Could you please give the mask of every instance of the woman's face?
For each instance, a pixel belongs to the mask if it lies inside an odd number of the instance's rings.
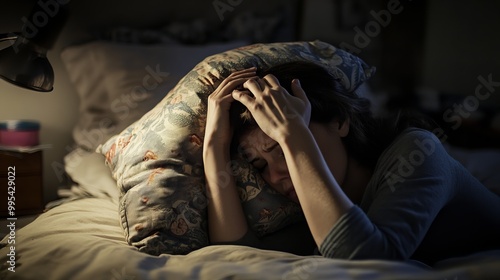
[[[278,143],[265,134],[260,128],[255,127],[243,134],[240,138],[240,147],[245,157],[259,172],[267,183],[274,189],[287,197],[293,201],[298,203],[298,199],[290,177],[287,165],[281,148]]]
[[[265,134],[259,127],[255,126],[241,135],[239,139],[239,146],[246,158],[260,173],[265,181],[275,190],[297,203],[299,203],[282,150],[278,143]],[[329,129],[329,125],[324,125],[311,123],[310,129],[321,151],[330,170],[340,185],[343,182],[347,166],[347,155],[341,140],[342,135],[339,135],[336,130]],[[339,123],[335,123],[337,127]]]

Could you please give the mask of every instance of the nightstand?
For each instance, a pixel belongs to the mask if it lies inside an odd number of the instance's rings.
[[[0,217],[16,217],[24,215],[28,215],[41,213],[44,209],[43,192],[43,184],[42,151],[38,151],[30,153],[8,151],[0,150]],[[8,208],[8,200],[11,196],[15,196],[15,210],[14,215],[9,215]],[[15,185],[15,193],[9,186],[11,181],[10,185]]]

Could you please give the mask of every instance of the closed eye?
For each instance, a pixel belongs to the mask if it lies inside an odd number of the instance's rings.
[[[279,146],[278,142],[274,142],[273,144],[267,147],[264,147],[262,150],[263,152],[268,153],[272,151],[277,147],[279,147]]]
[[[270,146],[266,147],[263,147],[262,150],[265,153],[271,153],[275,155],[275,157],[284,157],[284,154],[281,148],[278,143],[279,142],[273,142]],[[250,160],[249,162],[261,173],[264,171],[268,164],[266,160],[265,160],[261,158],[257,157],[255,158]]]
[[[267,165],[267,161],[264,160],[259,158],[256,158],[250,162],[253,166],[256,169],[260,172],[263,172]]]

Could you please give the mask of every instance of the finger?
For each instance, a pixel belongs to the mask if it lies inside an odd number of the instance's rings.
[[[212,94],[215,96],[224,96],[230,93],[231,91],[240,86],[244,83],[250,78],[246,77],[240,77],[240,78],[229,80],[225,80],[225,82],[219,86],[217,90]]]
[[[246,108],[250,110],[251,106],[255,101],[256,100],[252,97],[251,97],[249,93],[245,91],[235,90],[233,92],[232,90],[232,95],[233,99],[238,101],[242,103]]]
[[[224,79],[222,83],[221,82],[221,86],[225,86],[225,85],[233,80],[238,79],[244,78],[249,79],[253,77],[256,77],[256,72],[254,71],[250,71],[248,72],[244,72],[233,75],[234,73],[231,74],[231,75]]]
[[[256,76],[256,67],[252,67],[252,68],[245,69],[231,73],[229,76],[225,78],[219,86],[219,88],[221,88],[225,86],[230,82],[233,80],[243,78],[250,78]]]
[[[245,87],[242,85],[249,80],[252,79],[253,79],[257,76],[253,76],[251,75],[249,76],[244,76],[240,77],[227,81],[226,85],[223,86],[241,86],[241,88]]]
[[[232,91],[234,92],[238,92],[236,93],[240,92],[247,95],[252,98],[254,98],[253,94],[248,90],[246,89],[236,89]]]
[[[262,79],[273,89],[279,89],[281,86],[278,79],[273,75],[272,74],[268,74]]]
[[[224,102],[232,103],[234,100],[233,96],[231,95],[233,94],[229,94],[225,96],[220,99],[221,103]]]
[[[256,80],[259,85],[259,86],[261,90],[262,91],[264,91],[268,86],[269,88],[269,86],[265,80],[258,78]]]
[[[237,71],[231,73],[228,77],[238,77],[243,75],[244,76],[251,74],[249,73],[253,73],[255,74],[257,69],[256,67],[252,67],[250,68],[244,69]]]
[[[258,81],[256,80],[259,78],[254,78],[256,79],[249,79],[243,84],[243,88],[245,88],[247,89],[255,95],[257,94],[258,95],[262,93],[262,90],[260,85]]]
[[[291,83],[291,87],[292,89],[293,95],[299,98],[304,101],[308,102],[308,100],[307,96],[305,92],[302,88],[299,80],[297,79],[293,79]]]
[[[257,67],[253,66],[252,67],[246,68],[239,70],[238,70],[232,73],[245,72],[251,71],[253,72],[257,70]]]

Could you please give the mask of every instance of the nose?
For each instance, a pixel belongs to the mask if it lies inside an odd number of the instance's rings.
[[[268,161],[267,172],[264,172],[263,176],[265,181],[266,181],[274,187],[277,187],[281,185],[282,181],[289,178],[289,174],[287,166],[285,160],[282,158],[274,160]]]

